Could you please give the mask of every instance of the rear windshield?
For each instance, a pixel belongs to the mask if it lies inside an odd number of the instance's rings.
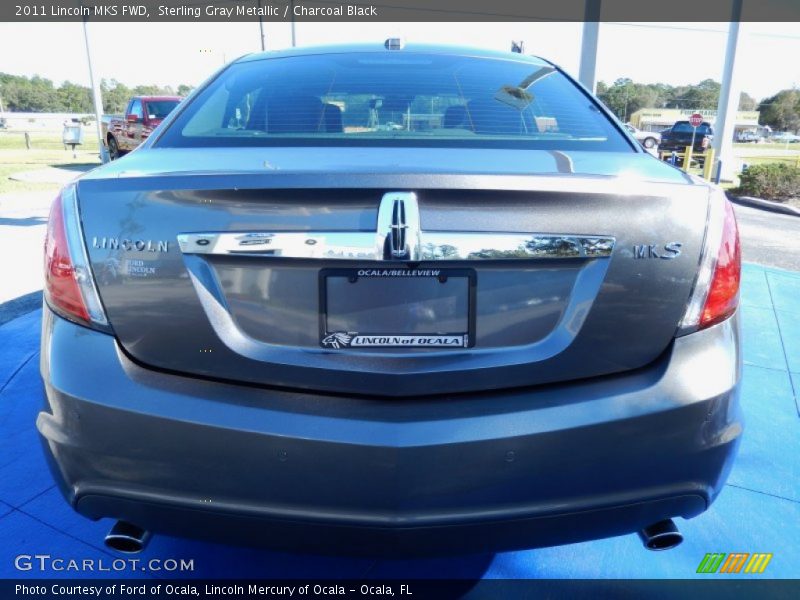
[[[175,100],[148,100],[146,104],[149,118],[163,119],[178,105],[179,101]]]
[[[673,127],[673,132],[678,133],[693,133],[694,129],[688,121],[684,122],[676,122]],[[706,123],[702,123],[697,129],[695,133],[702,134],[711,133],[711,127]]]
[[[302,145],[379,146],[531,147],[535,148],[619,151],[633,148],[587,95],[549,64],[537,62],[409,53],[346,53],[265,59],[233,64],[192,100],[155,144],[160,147],[225,147]]]

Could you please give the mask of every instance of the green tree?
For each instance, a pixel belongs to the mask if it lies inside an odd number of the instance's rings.
[[[152,85],[139,85],[133,88],[133,95],[149,95],[153,96],[158,95],[175,95],[172,86],[162,86]]]
[[[59,110],[65,112],[72,112],[87,113],[93,111],[93,102],[91,92],[88,87],[78,85],[67,81],[60,86],[57,91],[57,95],[59,106]]]
[[[667,106],[673,108],[697,110],[704,109],[716,109],[719,99],[721,84],[711,79],[706,79],[694,85],[680,86],[673,88],[673,95],[668,99]]]
[[[0,94],[3,98],[7,110],[22,112],[41,112],[48,111],[53,112],[61,110],[61,104],[56,90],[53,85],[52,81],[36,76],[30,78],[4,74],[0,74]]]
[[[598,82],[597,95],[620,119],[628,120],[631,114],[642,108],[674,108],[691,110],[708,109],[717,109],[721,85],[714,80],[706,79],[696,84],[676,86],[661,83],[647,84],[636,83],[627,78],[620,78],[610,86],[603,82]],[[757,104],[754,98],[742,91],[739,102],[739,110],[755,110]]]
[[[631,114],[643,108],[651,107],[655,108],[664,106],[669,91],[668,86],[661,84],[638,84],[627,78],[617,79],[610,87],[601,81],[597,88],[597,95],[605,104],[613,112],[622,120],[627,121]]]
[[[759,105],[761,123],[765,125],[769,125],[772,129],[781,131],[785,130],[790,131],[796,131],[800,129],[800,90],[794,89],[787,89],[779,92],[773,96],[765,99]]]
[[[89,113],[93,112],[93,102],[91,90],[87,87],[67,81],[56,88],[52,81],[35,75],[31,77],[13,75],[0,72],[0,95],[5,110],[20,112],[68,112]],[[121,114],[125,109],[132,95],[175,95],[172,86],[141,85],[131,88],[113,79],[103,79],[100,84],[103,101],[103,112]],[[191,86],[184,84],[177,86],[178,95],[185,96],[192,90]]]
[[[108,80],[103,79],[101,83],[101,90],[103,98],[104,110],[105,114],[119,114],[123,113],[132,94],[132,90],[125,85],[114,79]]]

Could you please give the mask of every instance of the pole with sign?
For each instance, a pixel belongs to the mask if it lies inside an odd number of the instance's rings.
[[[697,129],[703,123],[703,116],[699,113],[693,113],[689,118],[689,123],[693,128],[691,143],[686,152],[686,156],[684,158],[684,171],[688,171],[691,161]]]

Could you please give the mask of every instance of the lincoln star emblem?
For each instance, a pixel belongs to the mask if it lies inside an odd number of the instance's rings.
[[[407,192],[394,192],[383,195],[378,213],[378,233],[383,244],[383,259],[388,260],[411,260],[419,258],[419,240],[420,230],[419,213],[416,194]]]
[[[391,253],[393,258],[403,258],[407,255],[408,251],[406,240],[406,229],[407,229],[405,205],[403,199],[395,199],[392,210],[391,233]]]

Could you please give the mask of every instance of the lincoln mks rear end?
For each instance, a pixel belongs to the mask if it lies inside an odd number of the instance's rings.
[[[55,478],[71,507],[88,518],[116,520],[107,542],[119,550],[138,551],[153,532],[307,551],[375,555],[417,555],[529,548],[638,532],[649,549],[669,548],[681,540],[674,518],[693,518],[707,509],[724,486],[743,429],[738,402],[741,363],[737,309],[740,272],[739,240],[733,211],[721,191],[650,156],[593,96],[548,61],[519,54],[393,44],[299,50],[251,55],[230,64],[192,94],[136,152],[87,174],[62,190],[52,207],[46,244],[46,281],[41,363],[46,399],[37,422]]]

